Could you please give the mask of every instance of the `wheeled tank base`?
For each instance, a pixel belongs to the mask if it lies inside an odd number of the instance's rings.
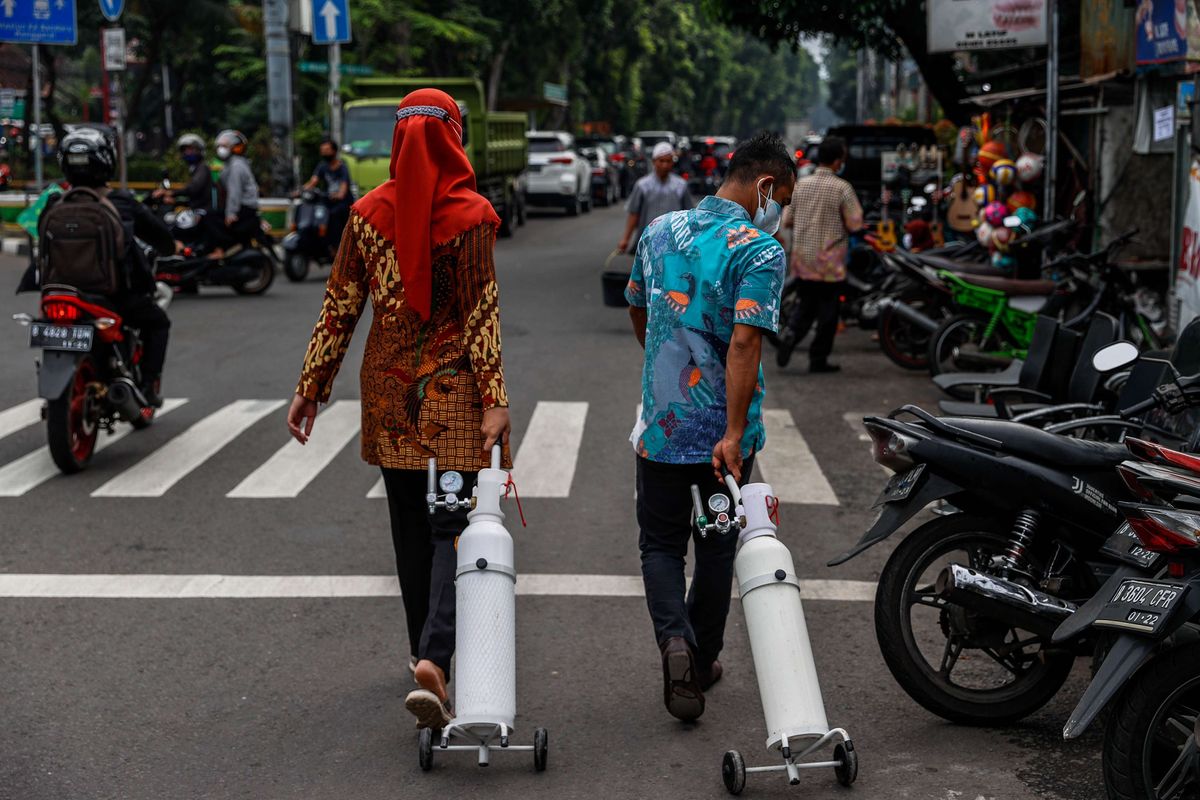
[[[546,728],[538,728],[534,731],[533,745],[511,745],[509,738],[510,730],[505,724],[473,723],[468,725],[452,724],[439,732],[424,727],[419,734],[419,765],[424,772],[432,769],[434,753],[444,751],[467,751],[477,753],[479,767],[489,766],[491,752],[533,752],[535,771],[541,772],[546,769],[548,753],[548,734]],[[460,740],[462,744],[451,744],[455,740]]]
[[[838,783],[848,787],[855,781],[858,771],[858,756],[848,735],[842,728],[836,728],[817,739],[800,753],[793,753],[786,738],[782,741],[782,747],[770,749],[779,753],[783,760],[782,764],[752,767],[747,767],[740,752],[734,750],[726,751],[722,763],[722,779],[729,794],[738,795],[744,790],[747,774],[783,771],[787,773],[789,784],[796,785],[800,782],[800,769],[833,768]],[[841,739],[834,747],[833,760],[804,762],[800,760],[833,741],[835,737]]]

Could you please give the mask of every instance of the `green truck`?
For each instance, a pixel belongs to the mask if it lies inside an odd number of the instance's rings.
[[[465,148],[476,175],[478,191],[491,202],[501,220],[500,236],[511,236],[516,226],[524,221],[523,199],[519,187],[519,177],[527,164],[526,118],[524,114],[487,111],[482,83],[476,78],[362,78],[353,82],[354,100],[344,104],[344,159],[348,165],[359,196],[386,181],[389,176],[390,156],[396,108],[406,94],[420,88],[439,88],[457,101],[464,122]]]

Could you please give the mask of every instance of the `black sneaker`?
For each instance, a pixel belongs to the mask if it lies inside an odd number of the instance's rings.
[[[693,721],[703,714],[705,707],[705,701],[691,648],[683,637],[672,637],[662,646],[662,661],[664,688],[664,702],[669,714],[683,721]]]
[[[783,368],[787,366],[790,361],[796,342],[794,334],[790,330],[784,332],[779,336],[777,345],[776,360],[777,366]]]
[[[160,381],[155,380],[142,386],[140,390],[149,407],[157,409],[162,407],[163,401],[158,392]]]

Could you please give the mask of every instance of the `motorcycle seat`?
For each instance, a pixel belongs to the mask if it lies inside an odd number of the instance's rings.
[[[1042,297],[1052,294],[1055,290],[1057,285],[1054,281],[1038,279],[1030,280],[1024,280],[984,275],[975,275],[970,278],[968,282],[974,285],[1003,292],[1011,296],[1037,296]]]
[[[993,267],[987,261],[970,261],[958,260],[925,252],[918,254],[912,254],[912,258],[920,263],[935,269],[943,269],[957,274],[988,275],[1002,276],[1004,273]]]
[[[1129,450],[1122,444],[1078,439],[1048,432],[1039,428],[1008,420],[962,417],[943,417],[941,422],[1000,441],[1000,451],[1033,461],[1057,467],[1103,470],[1113,468],[1129,457]]]

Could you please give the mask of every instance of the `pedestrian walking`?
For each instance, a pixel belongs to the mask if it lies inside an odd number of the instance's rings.
[[[837,372],[841,367],[829,362],[838,325],[840,302],[845,286],[849,234],[863,226],[863,212],[851,184],[838,176],[848,156],[845,142],[840,137],[828,136],[818,146],[818,166],[811,174],[796,181],[791,207],[793,220],[793,244],[790,255],[790,279],[798,282],[799,302],[778,338],[777,365],[786,367],[795,347],[815,324],[816,328],[809,350],[809,370],[812,374]]]
[[[407,623],[412,670],[418,686],[405,701],[421,727],[443,728],[452,718],[446,687],[455,643],[455,540],[467,525],[465,510],[428,513],[425,498],[428,459],[436,455],[440,469],[461,471],[469,486],[477,470],[488,465],[492,444],[503,443],[505,467],[511,465],[507,446],[510,427],[502,365],[497,286],[492,253],[499,220],[489,202],[475,191],[475,177],[462,145],[462,123],[456,101],[440,90],[424,89],[410,93],[397,109],[391,154],[390,179],[354,204],[328,281],[324,303],[306,353],[297,391],[288,414],[288,430],[303,445],[312,433],[319,403],[325,403],[367,298],[374,311],[361,369],[362,457],[381,468],[386,489],[397,568]]]
[[[642,233],[652,220],[666,213],[693,208],[695,204],[685,180],[673,171],[677,156],[668,142],[658,142],[651,151],[653,171],[636,181],[626,204],[628,214],[625,229],[617,248],[620,253],[628,252],[630,246],[636,247]]]
[[[780,292],[786,270],[784,250],[772,237],[792,193],[795,165],[780,137],[765,133],[738,146],[719,192],[703,199],[695,209],[669,213],[652,221],[640,240],[626,293],[635,335],[645,350],[642,378],[642,413],[631,436],[637,459],[637,513],[645,594],[662,660],[664,702],[670,714],[682,720],[694,720],[705,711],[704,692],[722,676],[720,656],[729,604],[737,536],[698,537],[692,526],[690,485],[697,484],[705,495],[726,491],[718,476],[726,468],[741,482],[750,475],[754,456],[766,442],[761,414],[764,382],[760,364],[762,334],[777,329]],[[685,595],[685,559],[690,539],[694,541],[695,565],[691,590]]]

